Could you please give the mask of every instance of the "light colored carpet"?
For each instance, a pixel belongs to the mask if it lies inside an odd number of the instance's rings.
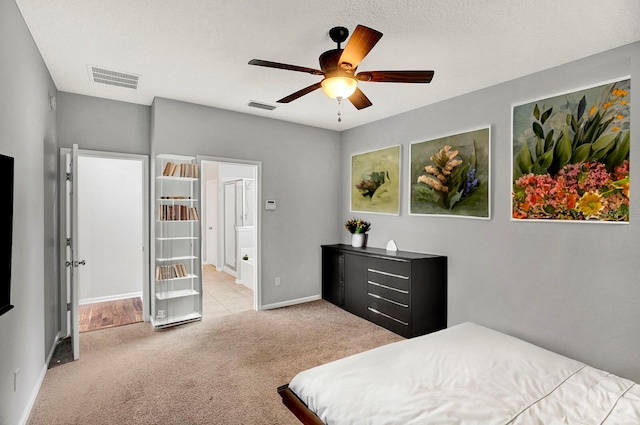
[[[321,300],[295,306],[261,312],[249,311],[222,317],[206,318],[202,321],[154,332],[147,322],[82,334],[80,338],[81,358],[76,361],[48,370],[27,425],[118,424],[161,424],[165,425],[228,424],[300,424],[282,403],[275,388],[288,382],[299,371],[372,348],[404,339],[403,338]]]

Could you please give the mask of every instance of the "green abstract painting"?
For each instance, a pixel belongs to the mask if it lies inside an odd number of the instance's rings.
[[[400,145],[383,149],[352,155],[351,172],[351,212],[368,212],[399,215],[400,169]]]

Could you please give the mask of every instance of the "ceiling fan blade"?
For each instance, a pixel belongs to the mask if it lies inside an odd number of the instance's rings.
[[[296,92],[277,101],[277,103],[288,103],[301,97],[302,96],[307,94],[321,87],[321,83],[319,82],[312,85],[302,89]]]
[[[365,71],[357,74],[356,78],[361,81],[378,82],[388,82],[411,83],[430,83],[434,75],[434,71]]]
[[[274,68],[295,71],[309,73],[315,75],[324,75],[323,71],[311,68],[285,64],[257,59],[253,59],[247,63],[253,65]]]
[[[350,64],[350,69],[354,70],[380,39],[384,35],[380,32],[370,28],[360,25],[358,25],[348,41],[342,53],[338,62],[339,65],[346,64]]]
[[[371,101],[367,98],[365,94],[357,87],[355,91],[348,99],[358,110],[363,109],[372,105]]]

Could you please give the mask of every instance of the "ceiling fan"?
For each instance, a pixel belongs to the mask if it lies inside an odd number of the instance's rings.
[[[319,58],[320,70],[311,68],[256,59],[252,59],[248,64],[267,67],[302,72],[324,76],[323,80],[289,95],[277,101],[279,103],[288,103],[316,90],[321,87],[326,95],[339,101],[346,98],[359,110],[369,107],[373,104],[358,87],[359,82],[430,83],[435,71],[367,71],[355,73],[359,64],[381,38],[383,33],[359,24],[355,29],[351,37],[342,50],[341,45],[349,35],[349,31],[344,27],[334,27],[329,32],[330,38],[337,43],[337,48],[323,52]]]

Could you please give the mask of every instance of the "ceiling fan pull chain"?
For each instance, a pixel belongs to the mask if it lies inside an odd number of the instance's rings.
[[[341,122],[341,110],[340,112],[341,102],[342,98],[341,97],[337,97],[338,105],[338,113],[337,111],[338,118],[338,122]]]

